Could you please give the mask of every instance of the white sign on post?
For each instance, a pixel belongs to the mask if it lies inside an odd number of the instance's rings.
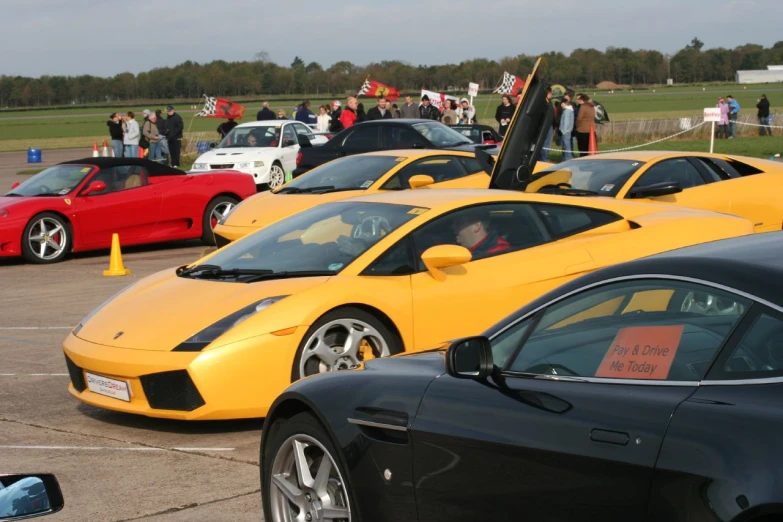
[[[468,95],[472,97],[478,96],[478,94],[479,84],[475,83],[469,83]]]
[[[712,107],[708,108],[704,108],[703,112],[704,122],[711,122],[710,150],[710,153],[713,153],[714,147],[715,125],[716,122],[720,122],[721,116],[721,111],[719,107]]]

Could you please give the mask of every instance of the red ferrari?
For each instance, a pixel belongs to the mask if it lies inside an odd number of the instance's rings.
[[[20,184],[16,182],[10,191],[0,198],[0,257],[22,256],[32,263],[52,263],[60,261],[70,252],[110,248],[112,233],[118,233],[124,246],[197,238],[208,244],[214,244],[212,229],[218,220],[243,199],[256,193],[256,185],[249,174],[235,172],[189,173],[144,159],[126,158],[89,158],[66,162],[48,168]]]

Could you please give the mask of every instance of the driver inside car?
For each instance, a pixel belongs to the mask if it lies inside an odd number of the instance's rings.
[[[508,241],[500,236],[496,230],[492,229],[490,222],[485,216],[481,216],[476,213],[460,213],[452,223],[452,231],[455,235],[457,244],[466,248],[471,252],[473,261],[494,254],[509,250],[511,246]]]

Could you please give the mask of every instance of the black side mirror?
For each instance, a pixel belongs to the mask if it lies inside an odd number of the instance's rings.
[[[458,378],[481,379],[489,377],[494,372],[494,367],[491,344],[488,338],[480,336],[458,339],[449,346],[446,356],[446,369],[448,374]]]
[[[477,160],[484,171],[489,175],[491,175],[495,164],[495,160],[493,156],[484,150],[484,148],[478,148],[478,146],[475,150],[475,155]]]
[[[50,474],[10,474],[8,475],[0,475],[0,483],[2,487],[0,491],[0,521],[26,519],[56,513],[64,507],[64,501],[60,487],[54,475]]]
[[[299,146],[302,147],[312,147],[312,143],[308,136],[303,134],[299,134],[297,135]]]
[[[667,181],[653,184],[632,189],[629,193],[630,198],[642,198],[663,196],[682,192],[682,188],[679,182]]]
[[[217,147],[218,143],[219,142],[210,142],[209,144],[209,148],[211,149],[215,149]]]

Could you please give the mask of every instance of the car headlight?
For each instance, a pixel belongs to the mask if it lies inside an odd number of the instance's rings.
[[[239,310],[207,327],[183,342],[172,350],[176,351],[197,352],[202,350],[223,334],[257,313],[262,311],[287,296],[283,295],[263,299]]]
[[[257,161],[253,162],[245,162],[237,163],[237,168],[244,169],[263,167],[264,165],[263,161]]]
[[[206,163],[194,163],[192,167],[193,170],[209,170],[208,164]]]
[[[72,331],[73,336],[78,334],[78,333],[87,322],[104,307],[115,298],[135,284],[136,283],[132,283],[119,291],[94,309],[78,323],[76,327]]]

